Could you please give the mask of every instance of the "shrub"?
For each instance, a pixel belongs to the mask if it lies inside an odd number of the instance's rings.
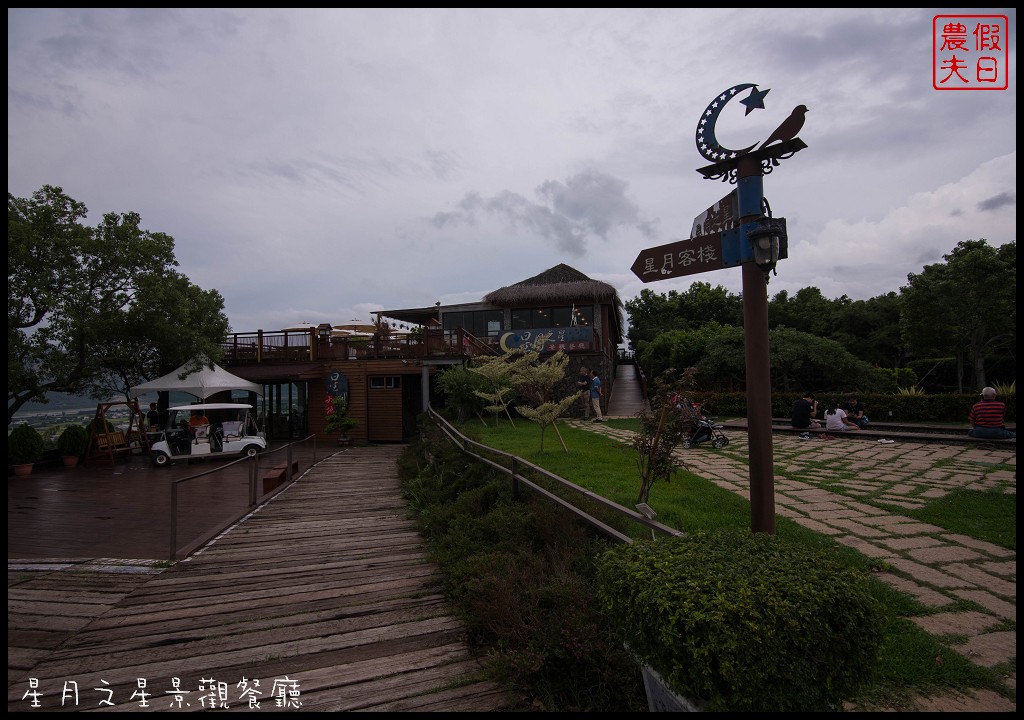
[[[869,593],[868,578],[841,565],[824,552],[786,543],[771,534],[728,531],[636,543],[608,551],[598,560],[598,595],[629,647],[659,673],[678,695],[704,701],[708,711],[839,711],[842,698],[850,696],[869,680],[877,662],[882,626],[881,610]]]
[[[57,447],[62,456],[81,456],[87,448],[89,440],[89,433],[84,426],[75,424],[64,428],[57,440]]]
[[[324,433],[338,432],[343,436],[350,430],[358,426],[358,422],[353,418],[348,415],[348,402],[346,397],[342,395],[334,396],[327,395],[325,398],[325,408],[327,419],[324,428]]]
[[[924,390],[915,386],[909,386],[907,387],[901,387],[897,388],[896,394],[903,396],[922,396],[926,394]]]
[[[19,424],[13,428],[8,437],[8,457],[10,462],[15,465],[36,463],[42,455],[44,447],[44,439],[38,431],[26,424]]]
[[[399,463],[403,492],[415,514],[418,529],[429,539],[432,558],[444,572],[444,593],[466,622],[469,639],[475,650],[486,651],[492,676],[528,697],[523,709],[583,712],[637,712],[646,708],[639,667],[625,651],[613,626],[604,618],[593,591],[595,567],[592,560],[609,545],[590,536],[584,526],[569,519],[558,507],[529,493],[516,500],[508,477],[462,454],[433,426],[424,422],[420,440],[407,448]]]
[[[461,422],[472,416],[481,414],[484,410],[488,403],[479,396],[477,392],[482,392],[489,388],[486,378],[478,373],[473,372],[462,366],[457,366],[437,373],[437,386],[444,395],[446,405],[454,412],[457,420]]]
[[[94,417],[85,427],[88,433],[92,433],[95,428],[100,433],[105,431],[98,429],[104,426],[106,432],[115,432],[116,428],[113,423],[104,418],[101,426],[100,417]]]
[[[1008,383],[1001,383],[997,382],[993,384],[993,388],[997,391],[997,397],[1015,396],[1015,381]]]

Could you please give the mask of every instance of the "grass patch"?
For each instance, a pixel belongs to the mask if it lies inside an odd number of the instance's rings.
[[[998,489],[983,491],[964,489],[956,489],[945,496],[932,502],[920,509],[905,511],[907,515],[953,532],[989,542],[1016,551],[1016,494],[1007,494]]]
[[[872,580],[873,592],[884,606],[887,619],[885,635],[875,679],[870,689],[852,701],[863,705],[884,704],[897,707],[913,693],[931,693],[951,689],[987,688],[1000,691],[999,669],[975,666],[945,643],[921,629],[907,618],[932,613],[907,594],[896,591],[883,582]],[[559,422],[558,427],[569,451],[564,452],[550,428],[545,438],[545,451],[541,453],[538,426],[523,419],[514,428],[507,422],[485,425],[477,421],[466,422],[461,429],[469,437],[485,445],[516,455],[577,485],[628,508],[634,508],[640,487],[635,451],[624,442]],[[657,512],[657,521],[685,531],[751,527],[750,503],[744,498],[686,470],[679,470],[668,483],[658,483],[652,488],[649,503]],[[956,491],[918,511],[904,513],[951,531],[1015,549],[1015,496],[994,492]],[[804,545],[826,549],[847,565],[867,573],[883,569],[883,564],[781,516],[776,517],[776,535]],[[632,419],[615,419],[607,422],[609,428],[637,431],[640,422]],[[634,537],[649,537],[649,530],[637,525],[623,530]],[[728,453],[729,449],[700,448],[699,452]]]

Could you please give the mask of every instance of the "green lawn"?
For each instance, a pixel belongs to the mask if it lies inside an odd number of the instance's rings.
[[[877,683],[858,702],[896,704],[913,692],[939,692],[950,689],[989,688],[1001,692],[1000,677],[1007,669],[978,667],[907,619],[937,611],[875,579],[872,591],[882,604],[888,621]],[[518,419],[514,429],[506,419],[498,425],[476,421],[465,423],[461,428],[469,438],[520,457],[627,508],[635,507],[640,486],[635,451],[625,443],[562,423],[557,427],[569,451],[564,453],[556,431],[549,427],[544,436],[544,452],[540,452],[540,430],[536,424]],[[653,486],[650,503],[657,511],[657,521],[684,531],[712,530],[724,527],[750,528],[750,505],[745,499],[687,471],[678,471],[670,482]],[[1015,548],[1015,495],[957,492],[910,515],[956,532]],[[810,546],[829,547],[846,563],[869,574],[878,569],[878,562],[780,516],[776,519],[777,536]],[[635,430],[639,426],[635,420],[610,420],[609,426]],[[621,530],[636,537],[649,531],[633,523]]]

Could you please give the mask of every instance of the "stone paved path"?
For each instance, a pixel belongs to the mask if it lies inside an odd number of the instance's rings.
[[[952,647],[976,664],[991,667],[1015,660],[1016,636],[1016,616],[1016,551],[947,531],[875,504],[915,509],[958,488],[1016,493],[1016,447],[976,447],[907,442],[888,444],[800,439],[796,436],[775,434],[773,443],[776,516],[783,516],[880,561],[885,569],[876,576],[929,607],[942,608],[964,600],[977,604],[978,610],[941,612],[914,620],[932,635],[964,637]],[[719,451],[703,446],[680,452],[687,469],[749,499],[747,434],[732,432],[729,445]],[[991,692],[946,699],[923,699],[918,704],[921,711],[1015,711],[1015,702]],[[574,421],[574,425],[628,442],[633,433],[604,425]],[[1007,673],[1003,683],[1016,695],[1016,671]]]

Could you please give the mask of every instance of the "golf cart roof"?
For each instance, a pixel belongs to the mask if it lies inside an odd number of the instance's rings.
[[[201,403],[197,404],[185,405],[169,407],[168,410],[184,411],[195,411],[242,409],[240,408],[252,409],[253,405],[238,403]]]

